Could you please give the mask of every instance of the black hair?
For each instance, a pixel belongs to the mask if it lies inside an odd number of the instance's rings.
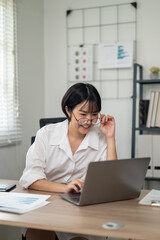
[[[65,108],[67,105],[69,113],[72,113],[73,109],[79,104],[83,102],[89,103],[89,111],[92,112],[94,111],[99,112],[101,111],[101,98],[96,88],[92,85],[88,83],[76,83],[69,88],[63,97],[62,100],[61,104],[62,110],[70,122],[70,118],[67,113]]]

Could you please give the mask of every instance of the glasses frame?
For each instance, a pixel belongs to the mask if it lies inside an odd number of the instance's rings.
[[[82,126],[88,123],[88,121],[90,121],[92,125],[98,125],[100,122],[97,123],[98,119],[99,121],[100,119],[100,117],[91,119],[86,118],[82,118],[78,119],[76,118],[73,112],[72,113],[73,115],[76,120],[80,126]],[[83,123],[80,123],[78,122],[82,119],[85,119],[88,120]],[[97,119],[95,120],[97,120],[96,122],[93,122],[93,120]],[[101,116],[101,115],[99,112],[98,114]]]

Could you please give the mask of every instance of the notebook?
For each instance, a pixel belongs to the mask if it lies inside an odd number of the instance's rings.
[[[131,199],[139,197],[144,181],[150,160],[150,158],[134,158],[130,159],[126,159],[116,160],[97,162],[91,162],[88,167],[86,176],[83,188],[80,193],[69,193],[59,194],[62,198],[70,202],[79,206],[95,204]]]

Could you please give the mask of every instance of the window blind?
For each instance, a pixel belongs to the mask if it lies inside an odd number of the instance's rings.
[[[11,144],[21,140],[21,128],[20,113],[19,104],[18,85],[17,62],[17,40],[16,36],[17,32],[16,25],[16,4],[15,0],[0,0],[0,146]]]

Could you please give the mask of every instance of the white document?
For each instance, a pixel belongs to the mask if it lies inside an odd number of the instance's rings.
[[[160,190],[156,190],[154,189],[150,191],[143,199],[139,201],[139,204],[146,205],[156,206],[160,206]]]
[[[108,43],[103,43],[99,44],[99,50],[98,61],[98,65],[99,69],[116,68],[123,68],[132,67],[133,63],[134,53],[134,43],[133,41],[129,41],[127,42]]]
[[[116,45],[115,43],[103,44],[101,44],[103,43],[99,44],[99,53],[98,57],[99,55],[98,65],[99,69],[110,68],[115,68],[116,66]]]
[[[92,81],[93,79],[93,47],[92,45],[89,45],[85,46],[76,46],[70,47],[70,54],[69,56],[70,66],[69,75],[70,73],[69,80],[72,81]]]
[[[4,211],[17,213],[21,214],[38,208],[46,205],[50,202],[46,201],[50,196],[51,195],[36,194],[24,193],[20,193],[2,192],[4,193],[0,193],[0,211]]]

